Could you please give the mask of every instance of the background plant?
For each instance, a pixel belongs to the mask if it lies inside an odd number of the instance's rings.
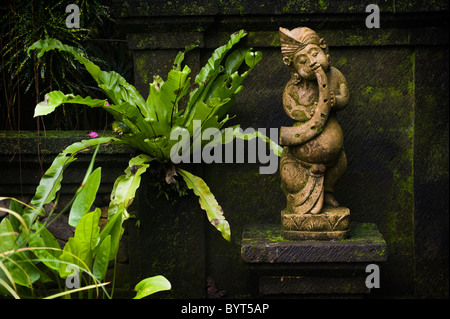
[[[42,207],[44,202],[53,201],[59,189],[63,170],[50,170],[43,176],[30,206],[11,197],[10,209],[0,208],[9,214],[9,218],[4,218],[0,223],[0,293],[18,298],[25,297],[40,297],[49,298],[66,297],[74,293],[83,298],[82,291],[88,291],[87,297],[92,298],[101,295],[112,299],[115,283],[104,282],[109,262],[115,260],[123,230],[123,221],[128,217],[123,214],[123,209],[135,194],[128,188],[114,189],[114,195],[123,199],[124,204],[116,200],[114,205],[118,206],[104,227],[100,230],[99,223],[101,211],[98,207],[91,212],[91,206],[95,199],[101,177],[101,167],[93,169],[95,157],[102,140],[77,143],[59,158],[54,160],[69,162],[79,153],[95,146],[96,148],[84,179],[71,202],[57,214],[61,215],[70,208],[70,224],[75,227],[75,233],[61,249],[55,238],[46,228],[46,223],[41,223],[38,217],[43,213],[35,208]],[[158,291],[170,289],[170,283],[162,276],[156,276],[145,279],[136,285],[136,298],[141,298]],[[79,288],[67,289],[62,279],[77,275]],[[49,283],[57,283],[60,293],[47,294],[46,289]],[[106,285],[112,288],[107,290]],[[53,209],[49,214],[54,214]]]
[[[103,42],[97,41],[93,43],[92,38],[108,38],[112,37],[110,22],[108,18],[108,8],[104,5],[108,1],[90,0],[75,0],[70,2],[57,0],[40,1],[36,0],[6,0],[0,6],[0,54],[1,62],[0,69],[1,97],[0,127],[12,130],[29,129],[38,131],[43,128],[52,129],[86,129],[97,125],[101,127],[102,122],[106,123],[106,120],[93,110],[88,111],[89,117],[86,109],[71,107],[62,108],[44,123],[42,119],[33,123],[31,117],[33,110],[30,106],[39,101],[45,94],[54,89],[96,96],[100,98],[104,97],[89,77],[85,77],[82,72],[73,72],[73,68],[66,67],[71,64],[78,69],[81,69],[65,54],[58,54],[50,53],[38,61],[35,57],[27,55],[27,50],[36,40],[48,37],[56,38],[70,45],[87,52],[94,51],[97,57],[96,61],[104,66],[102,59],[109,61],[108,65],[122,71],[130,71],[116,62],[110,63],[112,55],[105,53]],[[64,10],[69,3],[77,4],[80,9],[80,29],[67,29],[66,24],[66,18],[68,14]],[[120,42],[106,41],[110,47],[114,47],[114,53],[125,52],[120,46]]]
[[[47,51],[56,50],[67,53],[84,66],[107,96],[108,100],[103,100],[55,91],[46,94],[45,100],[36,105],[35,116],[48,115],[63,103],[81,104],[93,107],[101,107],[114,116],[115,120],[113,127],[118,134],[117,138],[109,139],[110,142],[128,144],[143,152],[131,160],[124,174],[117,179],[114,188],[119,189],[125,185],[133,184],[133,193],[140,183],[140,175],[146,171],[151,162],[163,163],[171,163],[170,152],[176,141],[169,139],[172,133],[186,134],[193,138],[192,146],[198,138],[203,147],[208,141],[201,140],[199,132],[194,132],[193,121],[198,119],[201,123],[201,130],[212,128],[221,129],[229,119],[228,111],[235,102],[235,95],[241,92],[243,81],[262,58],[261,53],[245,48],[231,49],[247,34],[242,30],[231,35],[228,43],[216,49],[206,64],[194,79],[194,89],[190,91],[190,68],[186,65],[182,68],[185,52],[180,52],[175,58],[173,66],[165,81],[157,74],[151,84],[147,100],[143,99],[142,95],[118,73],[113,71],[103,71],[80,51],[55,39],[38,40],[29,50],[38,50],[37,59],[41,58]],[[222,209],[206,184],[202,179],[176,166],[175,173],[171,170],[172,175],[177,174],[183,178],[187,185],[198,196],[201,207],[206,211],[208,219],[221,233],[225,239],[230,240],[230,227],[223,214]],[[247,139],[258,137],[268,141],[274,151],[280,153],[280,147],[261,134],[245,135],[237,135],[236,137]],[[114,205],[116,198],[112,196],[110,215],[117,209]],[[183,108],[180,102],[187,96],[187,103]],[[51,168],[57,169],[62,164],[56,163]],[[189,46],[186,51],[192,50],[196,46]]]

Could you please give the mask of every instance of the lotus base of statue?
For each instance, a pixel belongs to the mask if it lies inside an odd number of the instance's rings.
[[[286,239],[295,240],[336,240],[348,238],[348,234],[350,219],[350,209],[343,207],[324,207],[321,213],[315,214],[308,213],[304,214],[299,214],[287,213],[285,209],[281,212],[282,232],[282,237]]]

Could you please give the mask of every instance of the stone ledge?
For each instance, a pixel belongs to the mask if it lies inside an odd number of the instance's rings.
[[[271,264],[278,263],[327,263],[382,262],[387,260],[386,242],[375,224],[367,223],[350,223],[350,233],[348,239],[329,241],[297,241],[287,240],[281,237],[281,225],[258,225],[252,226],[244,230],[241,248],[241,257],[244,262],[252,264],[258,263],[261,264],[267,263]]]
[[[10,156],[20,152],[21,155],[32,155],[43,154],[56,155],[63,151],[68,146],[76,142],[79,142],[83,140],[89,140],[89,130],[81,131],[52,131],[39,132],[39,137],[36,131],[0,131],[0,156],[5,155]],[[129,146],[124,144],[112,144],[108,146],[99,148],[99,154],[105,154],[124,155],[128,156],[133,149]],[[104,132],[99,132],[99,137],[104,137],[115,136],[115,133],[111,131],[106,131]],[[93,151],[85,153],[93,154]],[[37,146],[39,142],[39,151]]]
[[[162,3],[158,0],[128,0],[124,1],[112,0],[111,15],[115,18],[135,17],[180,16],[190,16],[201,15],[205,16],[226,15],[271,15],[304,14],[337,14],[341,15],[356,14],[364,14],[367,4],[354,0],[348,0],[339,2],[335,1],[301,1],[281,0],[277,1],[267,0],[261,0],[257,1],[247,0],[238,1],[232,0],[185,0],[169,1]],[[381,14],[392,13],[441,12],[449,9],[448,3],[443,1],[436,1],[428,2],[422,1],[402,3],[396,3],[393,1],[387,1],[378,4]]]

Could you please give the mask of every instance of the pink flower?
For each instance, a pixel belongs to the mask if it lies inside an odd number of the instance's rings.
[[[109,106],[110,105],[107,101],[106,104],[106,106]]]
[[[91,131],[89,134],[89,135],[91,138],[95,138],[98,137],[98,133],[94,132],[96,131]]]

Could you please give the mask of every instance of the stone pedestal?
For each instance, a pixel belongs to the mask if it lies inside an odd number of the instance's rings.
[[[241,253],[242,258],[252,272],[255,296],[261,297],[330,298],[341,297],[358,298],[370,293],[370,289],[366,286],[366,278],[371,273],[366,273],[367,264],[375,264],[381,268],[381,263],[387,260],[386,242],[374,223],[350,223],[349,239],[318,241],[298,241],[286,240],[281,234],[281,228],[277,225],[258,225],[247,228],[243,234]]]

